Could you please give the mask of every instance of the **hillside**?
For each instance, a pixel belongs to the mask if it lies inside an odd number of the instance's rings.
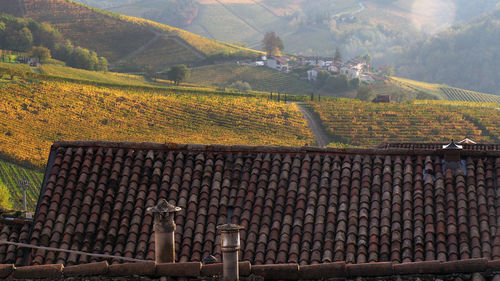
[[[51,143],[56,140],[74,140],[83,139],[149,142],[208,143],[236,144],[289,145],[303,145],[313,142],[305,121],[295,105],[275,102],[256,96],[226,95],[187,89],[181,92],[174,89],[115,87],[109,87],[61,80],[57,81],[45,80],[26,80],[18,78],[13,81],[3,79],[0,84],[0,93],[4,102],[0,106],[0,135],[0,151],[15,159],[29,161],[38,166],[44,166]]]
[[[498,104],[439,101],[416,101],[396,104],[372,103],[346,99],[338,99],[337,101],[320,103],[314,102],[307,103],[308,107],[317,113],[323,125],[330,134],[336,143],[352,146],[370,147],[386,142],[446,142],[452,139],[459,139],[467,137],[478,142],[491,143],[500,142],[500,113]]]
[[[205,58],[216,55],[254,56],[259,54],[255,51],[219,42],[173,27],[142,19],[119,15],[87,6],[68,0],[5,0],[0,2],[0,12],[10,13],[16,16],[28,17],[40,22],[48,22],[75,44],[92,50],[105,57],[113,63],[126,63],[132,61],[140,66],[145,65],[154,60],[157,64],[167,65],[175,63],[191,63],[200,61],[200,57]],[[173,53],[166,51],[159,50],[158,44],[163,44],[163,50],[179,50]],[[180,51],[182,56],[177,56]]]
[[[309,55],[333,55],[334,47],[340,47],[347,57],[369,53],[376,62],[387,63],[407,44],[418,41],[446,28],[452,24],[464,22],[494,8],[498,1],[494,0],[468,1],[464,0],[432,1],[396,0],[318,0],[314,1],[300,0],[289,1],[285,0],[152,0],[133,1],[107,0],[78,0],[81,2],[115,12],[157,21],[188,30],[211,38],[228,42],[242,42],[253,48],[260,48],[263,35],[266,31],[275,31],[284,39],[286,51],[290,53]]]
[[[500,8],[493,12],[477,19],[468,24],[457,26],[430,39],[413,46],[403,53],[396,65],[396,73],[401,76],[409,77],[413,79],[437,83],[445,83],[456,87],[495,94],[500,94],[500,74],[498,67],[500,60],[498,53],[498,46],[500,46]]]
[[[401,92],[406,92],[423,93],[436,96],[439,99],[454,101],[482,102],[491,103],[496,103],[500,104],[500,96],[473,91],[451,87],[445,84],[438,84],[422,82],[404,78],[396,77],[391,77],[390,80],[393,84],[393,85],[398,86]]]
[[[303,95],[308,95],[313,89],[312,85],[289,74],[285,74],[281,72],[264,67],[241,66],[225,64],[224,65],[206,66],[193,68],[188,82],[197,84],[218,86],[221,87],[227,87],[232,83],[239,80],[249,83],[253,90],[278,92],[285,93]]]

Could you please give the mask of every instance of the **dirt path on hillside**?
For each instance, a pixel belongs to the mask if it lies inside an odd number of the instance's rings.
[[[161,38],[161,36],[165,35],[167,36],[178,44],[189,50],[200,59],[204,59],[205,55],[201,52],[192,46],[187,43],[177,35],[166,32],[159,32],[155,30],[151,29],[151,31],[155,33],[155,36],[150,40],[140,47],[136,49],[130,53],[119,59],[114,62],[126,61],[135,56],[139,54],[145,50]],[[112,69],[114,66],[114,64],[109,64],[109,68]]]
[[[322,147],[324,147],[331,143],[331,139],[325,131],[322,125],[321,126],[321,121],[316,118],[311,111],[304,106],[298,103],[296,103],[296,104],[299,109],[303,114],[306,119],[306,120],[311,131],[315,137],[317,146]]]
[[[150,46],[155,42],[161,37],[162,33],[151,30],[155,33],[155,36],[150,40],[140,47],[131,52],[124,56],[118,59],[113,63],[110,63],[108,67],[110,70],[114,68],[116,62],[126,61],[136,55],[143,51]]]
[[[170,38],[180,45],[181,45],[187,49],[188,49],[201,59],[203,59],[205,58],[205,54],[204,54],[197,49],[190,45],[185,41],[179,37],[175,35],[170,35]]]

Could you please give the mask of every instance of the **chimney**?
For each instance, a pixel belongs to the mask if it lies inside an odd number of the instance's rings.
[[[442,150],[443,148],[444,159],[446,166],[446,168],[450,168],[453,171],[460,167],[461,155],[462,145],[459,145],[455,144],[454,140],[452,139],[450,143],[446,145],[443,145]]]
[[[176,228],[174,220],[174,214],[182,209],[171,204],[164,199],[161,199],[157,206],[147,208],[147,212],[153,212],[154,216],[154,227],[153,227],[155,235],[155,263],[175,263],[175,242],[174,233]]]
[[[235,224],[225,224],[217,227],[221,232],[221,249],[223,257],[223,281],[235,281],[239,280],[238,258],[238,254],[240,247],[240,239],[239,230],[244,228],[240,226]]]

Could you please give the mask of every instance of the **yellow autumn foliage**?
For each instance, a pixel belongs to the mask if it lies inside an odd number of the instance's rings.
[[[257,97],[199,93],[195,91],[191,92],[162,91],[162,94],[155,94],[145,90],[98,86],[72,82],[57,82],[49,81],[29,82],[21,80],[17,82],[0,84],[0,94],[3,98],[0,107],[0,150],[19,160],[28,160],[39,166],[44,166],[48,156],[50,145],[57,140],[102,140],[163,143],[167,142],[213,144],[284,145],[299,146],[312,143],[313,138],[302,115],[294,104],[280,103]]]

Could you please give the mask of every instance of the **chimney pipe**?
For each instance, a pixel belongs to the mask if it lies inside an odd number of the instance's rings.
[[[181,211],[181,208],[171,204],[164,199],[162,199],[156,206],[147,208],[147,211],[154,213],[154,225],[153,227],[155,235],[155,263],[175,263],[175,242],[174,233],[176,228],[174,218],[175,212]]]
[[[240,226],[235,224],[225,224],[217,227],[221,232],[221,249],[223,257],[223,281],[239,281],[238,257],[238,253],[240,248],[240,239],[239,230],[244,228]]]
[[[445,167],[451,169],[453,172],[460,167],[461,155],[461,151],[464,147],[462,145],[458,145],[454,142],[453,138],[450,143],[442,147],[444,158],[445,163]]]

